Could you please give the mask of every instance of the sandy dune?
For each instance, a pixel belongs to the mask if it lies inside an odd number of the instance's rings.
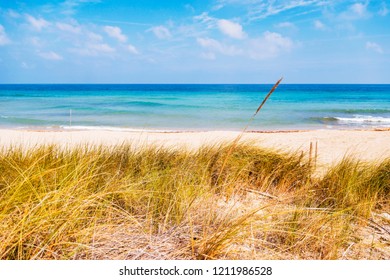
[[[353,155],[364,161],[370,161],[390,157],[390,131],[360,130],[312,130],[308,131],[247,132],[239,141],[248,141],[264,147],[287,151],[303,151],[308,153],[311,141],[314,149],[316,142],[318,147],[318,163],[325,165],[337,162],[346,155]],[[21,145],[25,147],[32,147],[37,145],[54,143],[66,147],[88,144],[97,145],[113,145],[125,143],[131,143],[137,147],[152,144],[180,148],[195,149],[200,146],[234,140],[240,132],[224,131],[194,132],[142,132],[106,131],[102,130],[84,131],[43,131],[0,129],[0,146],[5,147],[12,145]]]

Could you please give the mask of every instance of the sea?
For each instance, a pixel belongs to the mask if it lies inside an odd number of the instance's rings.
[[[248,126],[247,131],[297,130],[306,129],[366,129],[390,127],[390,85],[338,84],[281,84],[273,93],[255,117],[249,121],[273,85],[269,84],[62,84],[40,84],[4,85],[0,86],[0,128],[58,130],[97,130],[132,131],[205,131],[216,130],[239,131]]]

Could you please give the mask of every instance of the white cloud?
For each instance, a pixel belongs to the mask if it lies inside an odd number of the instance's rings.
[[[162,39],[168,39],[172,37],[171,33],[170,33],[169,29],[163,26],[156,26],[150,29],[154,34],[157,38]]]
[[[189,4],[185,4],[185,6],[184,6],[186,10],[188,10],[193,13],[195,12],[195,8],[191,5]]]
[[[135,54],[139,54],[139,53],[135,46],[134,46],[130,44],[128,44],[127,47],[127,49],[130,53]]]
[[[32,16],[27,14],[26,17],[27,20],[30,24],[32,28],[38,31],[41,31],[42,29],[47,27],[50,26],[50,23],[42,18],[36,18]]]
[[[235,46],[231,46],[223,44],[216,40],[211,38],[197,38],[197,40],[198,44],[204,48],[208,49],[212,51],[216,51],[222,54],[230,56],[234,56],[242,54],[242,50],[241,49],[237,49]]]
[[[216,58],[215,54],[212,52],[202,52],[200,55],[201,58],[208,60],[215,60]]]
[[[35,65],[30,63],[28,63],[24,61],[22,61],[20,65],[21,67],[22,68],[26,70],[33,69],[35,68]]]
[[[80,27],[65,23],[60,23],[59,21],[56,25],[59,30],[76,34],[80,34],[81,33],[81,29]]]
[[[104,38],[100,35],[93,32],[89,32],[87,35],[90,40],[95,41],[102,41],[103,39]]]
[[[107,44],[101,43],[89,43],[83,48],[75,48],[68,50],[79,55],[84,56],[97,56],[101,54],[111,54],[115,52],[116,50]]]
[[[259,59],[259,60],[271,58],[276,57],[280,54],[284,52],[288,52],[294,47],[294,43],[291,39],[287,37],[283,37],[281,34],[272,32],[266,31],[261,38],[255,39],[251,41],[251,48],[249,52],[249,56],[254,59]]]
[[[213,11],[217,11],[220,10],[226,6],[223,4],[218,4],[214,6],[210,9]]]
[[[357,3],[350,5],[347,10],[341,14],[341,19],[350,20],[355,20],[367,18],[371,15],[370,14],[367,9],[367,4]]]
[[[360,16],[360,17],[365,15],[366,11],[366,6],[364,4],[360,3],[357,3],[353,4],[350,8],[351,11],[358,16]]]
[[[294,28],[294,29],[296,28],[295,24],[294,24],[290,22],[281,22],[277,24],[276,23],[275,27],[280,28]]]
[[[36,47],[42,47],[43,45],[43,43],[41,39],[37,37],[32,37],[27,40],[29,44],[30,44]]]
[[[383,2],[381,8],[378,13],[380,16],[386,16],[389,12],[389,10],[388,10],[385,2]]]
[[[91,3],[93,4],[102,2],[99,0],[67,0],[62,3],[61,4],[62,13],[68,15],[72,15],[76,13],[77,12],[77,8],[82,5]]]
[[[244,31],[243,30],[242,26],[238,23],[233,22],[228,20],[222,19],[220,20],[218,20],[217,23],[219,30],[226,35],[235,39],[242,39],[246,37],[246,35]]]
[[[207,28],[211,28],[215,27],[215,25],[216,19],[212,17],[209,16],[207,12],[203,12],[203,13],[197,16],[194,16],[193,19],[207,25]]]
[[[213,29],[217,28],[219,31],[228,36],[235,39],[243,39],[247,37],[247,35],[244,31],[242,25],[236,22],[230,20],[224,19],[219,19],[214,17],[210,17],[206,11],[201,14],[193,17],[193,19],[201,24],[205,25],[206,30],[207,29]]]
[[[8,16],[10,16],[12,18],[20,18],[21,16],[20,14],[15,11],[11,9],[9,10],[8,11]]]
[[[96,51],[100,52],[109,53],[115,52],[115,49],[110,46],[107,44],[93,44],[89,45],[89,48]]]
[[[106,26],[105,25],[104,30],[110,37],[117,39],[120,42],[125,43],[127,41],[127,37],[123,34],[120,28],[115,26]]]
[[[320,0],[301,0],[279,1],[274,1],[252,0],[250,1],[246,1],[251,8],[249,9],[250,11],[249,16],[250,20],[257,20],[266,18],[270,16],[277,15],[283,12],[303,7],[307,7],[311,6],[316,7],[324,6],[328,4],[328,1]],[[241,4],[241,1],[229,1],[232,2],[236,2],[236,4]]]
[[[216,40],[209,38],[197,38],[197,40],[198,44],[202,46],[202,47],[206,47],[207,49],[207,47],[218,48],[220,45],[220,43]]]
[[[2,46],[10,43],[11,42],[7,35],[3,26],[1,24],[0,26],[0,46]]]
[[[113,55],[117,50],[113,47],[103,41],[103,37],[101,35],[88,30],[83,30],[83,34],[85,34],[85,39],[82,41],[76,41],[73,48],[69,48],[68,51],[76,54],[82,56],[101,56],[99,55],[109,56]],[[113,28],[109,28],[108,29],[106,25],[103,29],[112,37],[119,41],[125,42],[124,38],[121,37],[122,34],[120,29]],[[126,45],[122,45],[122,49],[128,49]],[[126,39],[127,42],[127,36]]]
[[[371,50],[380,54],[384,53],[383,52],[383,51],[382,47],[378,44],[377,43],[368,41],[367,43],[366,41],[366,48],[367,50]]]
[[[48,52],[38,52],[38,55],[43,58],[47,60],[51,60],[56,61],[63,60],[63,57],[56,53],[52,51]]]
[[[319,20],[315,20],[314,23],[315,30],[316,29],[321,30],[325,30],[326,28],[325,24],[323,23]]]

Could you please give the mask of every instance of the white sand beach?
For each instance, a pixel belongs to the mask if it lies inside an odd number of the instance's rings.
[[[149,132],[141,131],[135,132],[97,130],[85,131],[73,130],[49,131],[27,130],[0,129],[0,146],[4,148],[12,145],[21,146],[26,148],[44,144],[58,144],[63,147],[72,147],[80,145],[114,145],[126,143],[130,143],[136,147],[152,144],[165,147],[195,149],[203,145],[211,145],[228,141],[233,141],[241,132],[223,131],[191,132]],[[313,155],[316,143],[318,148],[318,163],[322,165],[334,164],[346,155],[354,156],[363,161],[380,160],[390,156],[390,130],[312,130],[308,131],[286,131],[264,132],[246,132],[241,139],[242,142],[248,141],[262,147],[285,151],[302,151],[308,154],[311,142],[313,146]]]

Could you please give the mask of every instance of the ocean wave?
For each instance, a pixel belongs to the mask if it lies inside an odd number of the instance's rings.
[[[167,104],[158,102],[146,101],[129,101],[124,103],[127,105],[137,106],[150,107],[154,107],[167,106]]]
[[[390,124],[390,118],[382,117],[364,116],[356,116],[351,118],[345,117],[338,117],[334,118],[339,122],[344,123],[373,123]]]
[[[326,109],[326,110],[324,108],[324,111],[329,111],[330,112],[337,113],[356,114],[354,115],[363,114],[383,114],[390,113],[390,109],[380,108],[364,108],[356,109],[352,108],[350,109],[329,109],[331,110]]]
[[[379,117],[359,115],[356,115],[352,117],[323,117],[311,118],[312,121],[318,122],[326,124],[338,124],[336,123],[343,124],[364,124],[369,125],[369,124],[373,125],[377,124],[378,125],[390,125],[390,118],[388,117]]]
[[[1,119],[3,119],[2,123],[15,124],[37,125],[48,123],[44,120],[32,118],[22,117],[9,116],[5,115],[1,115],[0,118]]]
[[[152,107],[150,108],[157,107],[162,107],[181,108],[191,108],[195,109],[207,107],[209,106],[200,105],[188,104],[178,104],[166,103],[150,101],[127,101],[119,104],[123,106],[123,105],[137,107],[147,107],[145,108]],[[118,105],[118,103],[112,103],[113,107],[114,106]]]

